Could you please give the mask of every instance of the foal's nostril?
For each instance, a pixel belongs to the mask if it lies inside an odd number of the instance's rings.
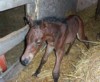
[[[21,63],[23,63],[21,64],[25,66],[28,65],[29,61],[27,58],[23,60],[22,61]]]

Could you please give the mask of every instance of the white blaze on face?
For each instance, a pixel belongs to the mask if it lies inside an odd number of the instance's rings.
[[[30,60],[29,61],[31,62],[34,56],[32,53],[29,53],[29,58]]]
[[[39,27],[35,30],[34,29],[34,34],[35,38],[39,39],[40,38],[44,35],[43,34]]]

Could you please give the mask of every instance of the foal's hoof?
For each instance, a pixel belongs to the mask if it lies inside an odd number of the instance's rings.
[[[38,77],[36,73],[35,73],[31,76]]]

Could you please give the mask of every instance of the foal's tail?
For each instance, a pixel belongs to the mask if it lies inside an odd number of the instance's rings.
[[[77,39],[85,44],[87,48],[89,47],[89,43],[96,44],[100,44],[100,42],[94,41],[89,41],[86,35],[85,34],[84,29],[84,25],[82,20],[79,16],[75,16],[75,19],[78,21],[79,25],[79,30],[77,34]]]
[[[100,42],[99,41],[95,41],[85,40],[80,39],[79,35],[78,34],[77,32],[77,39],[82,42],[90,43],[95,44],[100,44]]]

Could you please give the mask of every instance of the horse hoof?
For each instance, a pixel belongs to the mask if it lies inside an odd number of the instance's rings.
[[[38,77],[36,73],[35,73],[31,76]]]

